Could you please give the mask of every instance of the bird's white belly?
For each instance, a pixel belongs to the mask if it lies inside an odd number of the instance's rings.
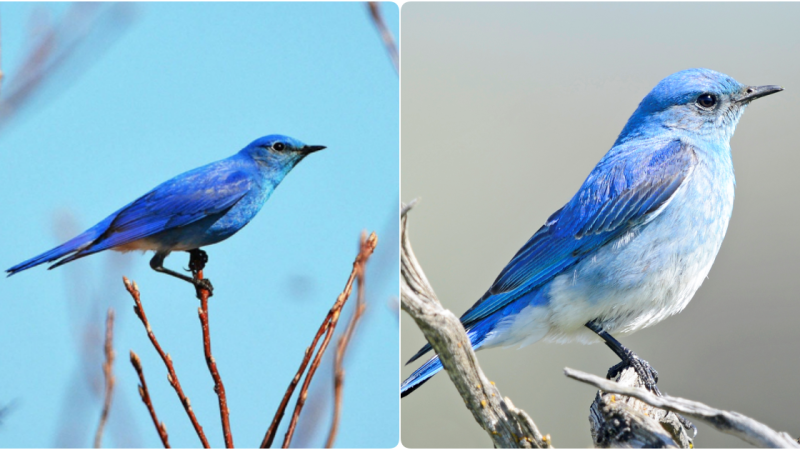
[[[593,256],[585,259],[568,271],[555,277],[543,292],[550,300],[544,304],[526,307],[518,314],[503,321],[490,337],[485,347],[521,344],[525,345],[542,339],[553,342],[600,342],[599,338],[584,325],[594,319],[607,331],[613,334],[627,334],[654,324],[683,310],[709,273],[726,232],[733,204],[733,177],[729,183],[714,186],[709,175],[701,172],[679,190],[668,205],[647,225],[636,229],[599,249]]]

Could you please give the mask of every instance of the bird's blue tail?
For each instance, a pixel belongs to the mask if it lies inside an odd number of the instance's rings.
[[[405,380],[401,383],[401,398],[406,396],[415,390],[440,371],[443,367],[438,355],[435,355],[426,362],[415,371]],[[468,331],[468,336],[472,345],[473,350],[478,350],[482,345],[486,337],[487,331],[481,325]],[[427,343],[426,346],[411,359],[409,363],[418,358],[423,354],[433,348]]]
[[[115,216],[113,215],[106,219],[80,235],[61,245],[35,257],[28,260],[6,270],[7,276],[10,276],[27,269],[34,267],[38,265],[56,260],[81,250],[87,247],[104,233]],[[68,261],[62,260],[51,268]],[[69,260],[77,259],[78,258],[74,257]]]

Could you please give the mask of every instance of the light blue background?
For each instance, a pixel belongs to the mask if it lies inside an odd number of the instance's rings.
[[[288,176],[253,223],[224,243],[207,248],[211,261],[205,272],[217,288],[209,306],[213,349],[227,392],[236,446],[257,447],[313,335],[348,278],[361,229],[378,231],[379,245],[367,271],[368,308],[347,356],[342,420],[337,447],[394,447],[398,441],[398,325],[397,321],[398,79],[363,3],[317,3],[207,4],[139,4],[136,23],[73,84],[52,86],[47,102],[40,101],[0,134],[1,267],[5,269],[54,246],[166,180],[186,170],[231,155],[259,136],[278,132],[329,148],[308,158]],[[137,394],[137,378],[128,360],[129,348],[139,353],[159,418],[166,423],[172,446],[193,447],[200,445],[132,306],[120,280],[123,274],[139,282],[147,315],[163,347],[172,355],[179,378],[212,445],[223,445],[216,397],[202,352],[196,300],[189,285],[149,270],[149,255],[102,253],[49,272],[41,266],[0,282],[0,405],[12,404],[0,423],[0,446],[14,447],[90,446],[100,412],[102,332],[106,306],[116,307],[116,390],[105,446],[161,446],[153,426]],[[11,80],[28,43],[27,21],[35,8],[45,8],[57,19],[68,5],[1,4],[3,68]],[[318,371],[294,443],[321,447],[329,427],[331,368],[329,360]],[[386,3],[381,9],[395,37],[398,31],[398,8]],[[180,252],[167,258],[167,268],[186,267],[189,256]],[[342,331],[354,303],[354,298],[340,324]]]

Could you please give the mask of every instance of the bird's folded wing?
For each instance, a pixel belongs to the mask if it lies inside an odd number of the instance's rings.
[[[486,294],[460,318],[468,330],[479,321],[504,307],[526,293],[543,285],[557,275],[570,268],[598,248],[623,235],[634,227],[651,221],[669,201],[681,185],[690,175],[698,160],[692,146],[676,141],[663,142],[654,149],[628,144],[615,148],[606,155],[588,177],[579,191],[568,203],[549,218],[546,223],[517,253],[499,275]]]
[[[185,226],[207,217],[224,213],[245,196],[251,187],[251,181],[246,173],[223,166],[217,169],[213,163],[178,176],[162,184],[119,211],[104,234],[85,250],[92,253],[113,247],[123,245],[167,230]]]

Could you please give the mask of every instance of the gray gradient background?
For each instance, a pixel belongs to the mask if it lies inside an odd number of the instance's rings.
[[[566,202],[611,145],[642,97],[663,77],[686,68],[705,67],[726,73],[746,84],[782,84],[787,91],[754,102],[744,114],[732,143],[737,179],[736,201],[727,236],[710,275],[683,313],[622,340],[660,371],[662,391],[744,413],[795,436],[800,435],[799,332],[798,201],[800,86],[800,4],[600,4],[406,3],[401,10],[402,24],[402,199],[422,198],[410,217],[410,232],[416,253],[444,305],[459,315],[484,293],[501,269],[550,214]],[[521,350],[495,349],[478,353],[484,371],[515,404],[527,411],[558,448],[591,446],[587,413],[595,390],[563,377],[565,365],[601,375],[618,360],[604,345],[536,343]],[[441,374],[401,402],[402,443],[409,447],[491,447],[490,441],[472,419],[446,375]],[[405,362],[425,341],[409,316],[402,314],[402,357]],[[700,425],[696,447],[744,446],[743,442]],[[406,377],[419,363],[402,368]]]

